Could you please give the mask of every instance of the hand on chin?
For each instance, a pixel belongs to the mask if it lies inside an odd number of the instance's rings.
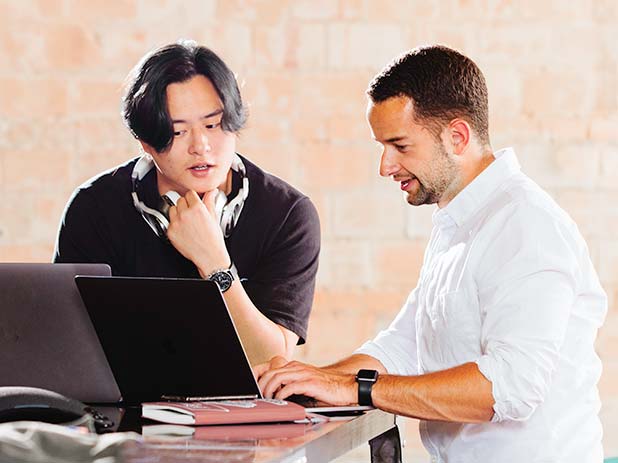
[[[229,266],[229,258],[221,229],[216,218],[215,201],[217,189],[205,192],[200,200],[199,195],[192,189],[180,199],[175,207],[170,208],[170,223],[167,234],[169,240],[178,251],[195,264],[201,272],[210,273],[212,270]]]

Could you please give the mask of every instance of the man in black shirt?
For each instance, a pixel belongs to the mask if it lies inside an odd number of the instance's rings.
[[[278,355],[291,356],[295,344],[304,342],[313,296],[320,244],[319,222],[316,210],[308,198],[280,179],[267,173],[235,152],[237,132],[244,126],[246,115],[235,78],[223,61],[210,50],[191,42],[178,42],[158,49],[144,58],[132,72],[123,101],[124,122],[141,144],[142,156],[95,177],[78,188],[67,205],[59,231],[54,262],[100,262],[109,264],[115,276],[135,276],[205,278],[216,282],[223,293],[252,365]]]

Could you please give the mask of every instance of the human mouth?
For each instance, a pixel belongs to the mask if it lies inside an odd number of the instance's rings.
[[[212,165],[206,164],[200,164],[192,166],[188,169],[195,171],[205,171],[213,167]]]
[[[419,181],[414,176],[413,178],[402,180],[398,180],[400,183],[400,189],[403,191],[408,191],[408,190],[414,183]]]
[[[205,164],[196,164],[187,168],[193,177],[198,178],[206,178],[211,176],[215,171],[215,166],[211,164],[203,163]]]

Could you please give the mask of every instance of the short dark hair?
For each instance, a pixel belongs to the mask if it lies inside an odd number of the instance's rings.
[[[122,100],[122,113],[125,124],[137,139],[144,141],[158,152],[164,152],[173,142],[173,125],[168,111],[166,93],[167,86],[172,83],[184,82],[197,75],[203,75],[211,81],[223,104],[222,126],[223,130],[236,133],[244,127],[247,117],[246,109],[243,104],[238,86],[234,75],[221,58],[211,50],[192,41],[185,40],[159,48],[146,55],[129,74],[126,87],[126,92]]]
[[[413,99],[416,119],[423,123],[438,137],[445,125],[455,118],[460,117],[466,120],[476,133],[481,143],[489,145],[488,120],[488,96],[486,83],[483,74],[473,61],[455,50],[441,45],[432,45],[414,49],[398,57],[388,65],[370,82],[367,93],[373,102],[378,103],[393,97],[404,96]]]

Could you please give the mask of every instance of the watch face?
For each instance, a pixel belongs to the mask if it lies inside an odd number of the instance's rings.
[[[222,293],[228,290],[232,284],[233,280],[233,275],[228,271],[219,271],[212,275],[208,280],[214,281],[217,285]]]
[[[357,380],[364,381],[369,381],[374,382],[377,380],[378,376],[378,372],[375,370],[373,370],[362,369],[358,371],[357,376]]]

